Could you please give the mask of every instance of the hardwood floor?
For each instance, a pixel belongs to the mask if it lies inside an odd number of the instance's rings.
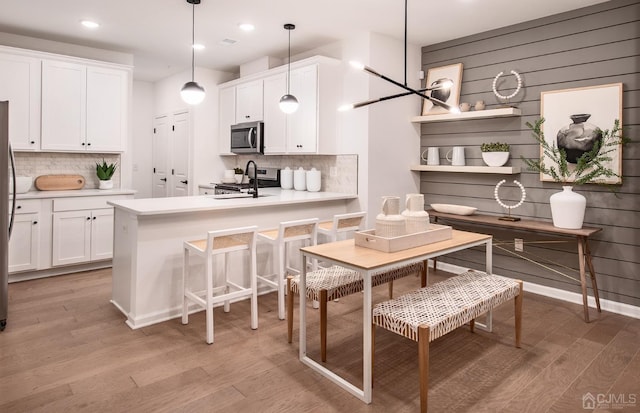
[[[230,313],[215,310],[215,343],[205,344],[204,311],[191,316],[189,325],[183,326],[178,319],[132,331],[124,322],[125,318],[109,301],[111,293],[111,269],[10,284],[8,326],[0,337],[0,412],[416,412],[419,406],[419,392],[416,343],[382,329],[376,331],[376,359],[373,404],[366,405],[298,362],[297,322],[294,331],[294,344],[286,343],[286,323],[277,319],[276,294],[259,297],[259,330],[251,331],[248,301],[233,304]],[[494,312],[494,333],[459,329],[431,343],[430,395],[430,412],[585,412],[582,399],[586,393],[625,396],[624,412],[640,412],[640,320],[604,312],[598,316],[592,309],[592,323],[583,323],[581,306],[525,293],[522,349],[514,348],[513,306],[507,303]],[[361,296],[357,294],[329,304],[328,363],[347,378],[361,383]],[[318,311],[310,310],[309,348],[319,360]],[[395,282],[396,294],[414,288],[420,283],[414,276]],[[386,299],[386,286],[377,287],[375,301]],[[430,283],[443,278],[445,273],[430,274]]]

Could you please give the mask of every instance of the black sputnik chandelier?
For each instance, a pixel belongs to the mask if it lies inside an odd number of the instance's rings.
[[[442,107],[452,113],[460,113],[459,108],[449,105],[443,101],[424,93],[430,91],[437,90],[450,89],[454,83],[450,81],[442,82],[430,87],[418,89],[414,89],[407,86],[407,26],[408,0],[405,0],[404,15],[404,84],[396,81],[359,62],[354,61],[350,62],[351,66],[358,70],[362,70],[372,75],[380,78],[405,90],[405,92],[369,100],[351,104],[345,104],[338,109],[342,111],[363,107],[372,104],[414,94],[430,101],[435,105]]]

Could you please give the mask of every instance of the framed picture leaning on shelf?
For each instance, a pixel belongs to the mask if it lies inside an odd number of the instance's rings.
[[[596,141],[600,141],[601,148],[600,153],[605,149],[606,142],[602,142],[604,137],[601,131],[611,130],[617,119],[622,129],[622,96],[623,90],[622,83],[610,84],[561,90],[541,92],[541,117],[545,120],[541,127],[544,139],[547,143],[565,151],[568,169],[572,170],[576,165],[578,160],[583,154],[592,150]],[[605,155],[611,159],[603,163],[604,167],[610,169],[618,175],[599,179],[598,183],[613,184],[620,184],[622,175],[622,144],[608,147],[612,150]],[[541,145],[541,158],[547,166],[552,164]],[[551,176],[541,173],[541,181],[554,181]]]
[[[430,88],[437,87],[438,84],[445,82],[452,82],[452,87],[445,89],[433,90],[424,92],[429,96],[442,101],[453,107],[458,107],[459,103],[463,66],[462,63],[428,69],[425,87]],[[423,99],[422,116],[426,115],[448,113],[447,110],[426,99]]]

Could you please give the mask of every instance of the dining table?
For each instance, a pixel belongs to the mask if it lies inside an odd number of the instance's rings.
[[[300,316],[299,349],[299,358],[301,362],[369,405],[372,400],[372,283],[371,278],[373,274],[382,272],[399,266],[422,262],[426,265],[428,259],[471,248],[485,246],[485,270],[488,275],[492,273],[492,235],[457,230],[453,229],[449,239],[392,252],[386,252],[358,245],[351,239],[304,247],[300,248],[302,259],[302,269],[300,274],[301,292],[306,290],[307,260],[317,260],[351,269],[360,273],[363,279],[362,310],[362,369],[363,375],[362,388],[343,377],[325,365],[311,358],[307,353],[307,339],[306,294],[300,294],[299,307]]]

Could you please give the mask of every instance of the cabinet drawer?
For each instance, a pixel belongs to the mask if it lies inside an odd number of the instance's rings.
[[[112,208],[112,206],[107,204],[108,201],[120,199],[126,199],[128,195],[123,195],[119,196],[106,196],[84,197],[65,198],[53,199],[53,211],[56,212],[68,211],[85,210],[107,208]]]
[[[40,200],[17,200],[16,205],[15,214],[39,213],[41,209],[41,204]],[[9,203],[9,211],[11,211],[11,200]]]

